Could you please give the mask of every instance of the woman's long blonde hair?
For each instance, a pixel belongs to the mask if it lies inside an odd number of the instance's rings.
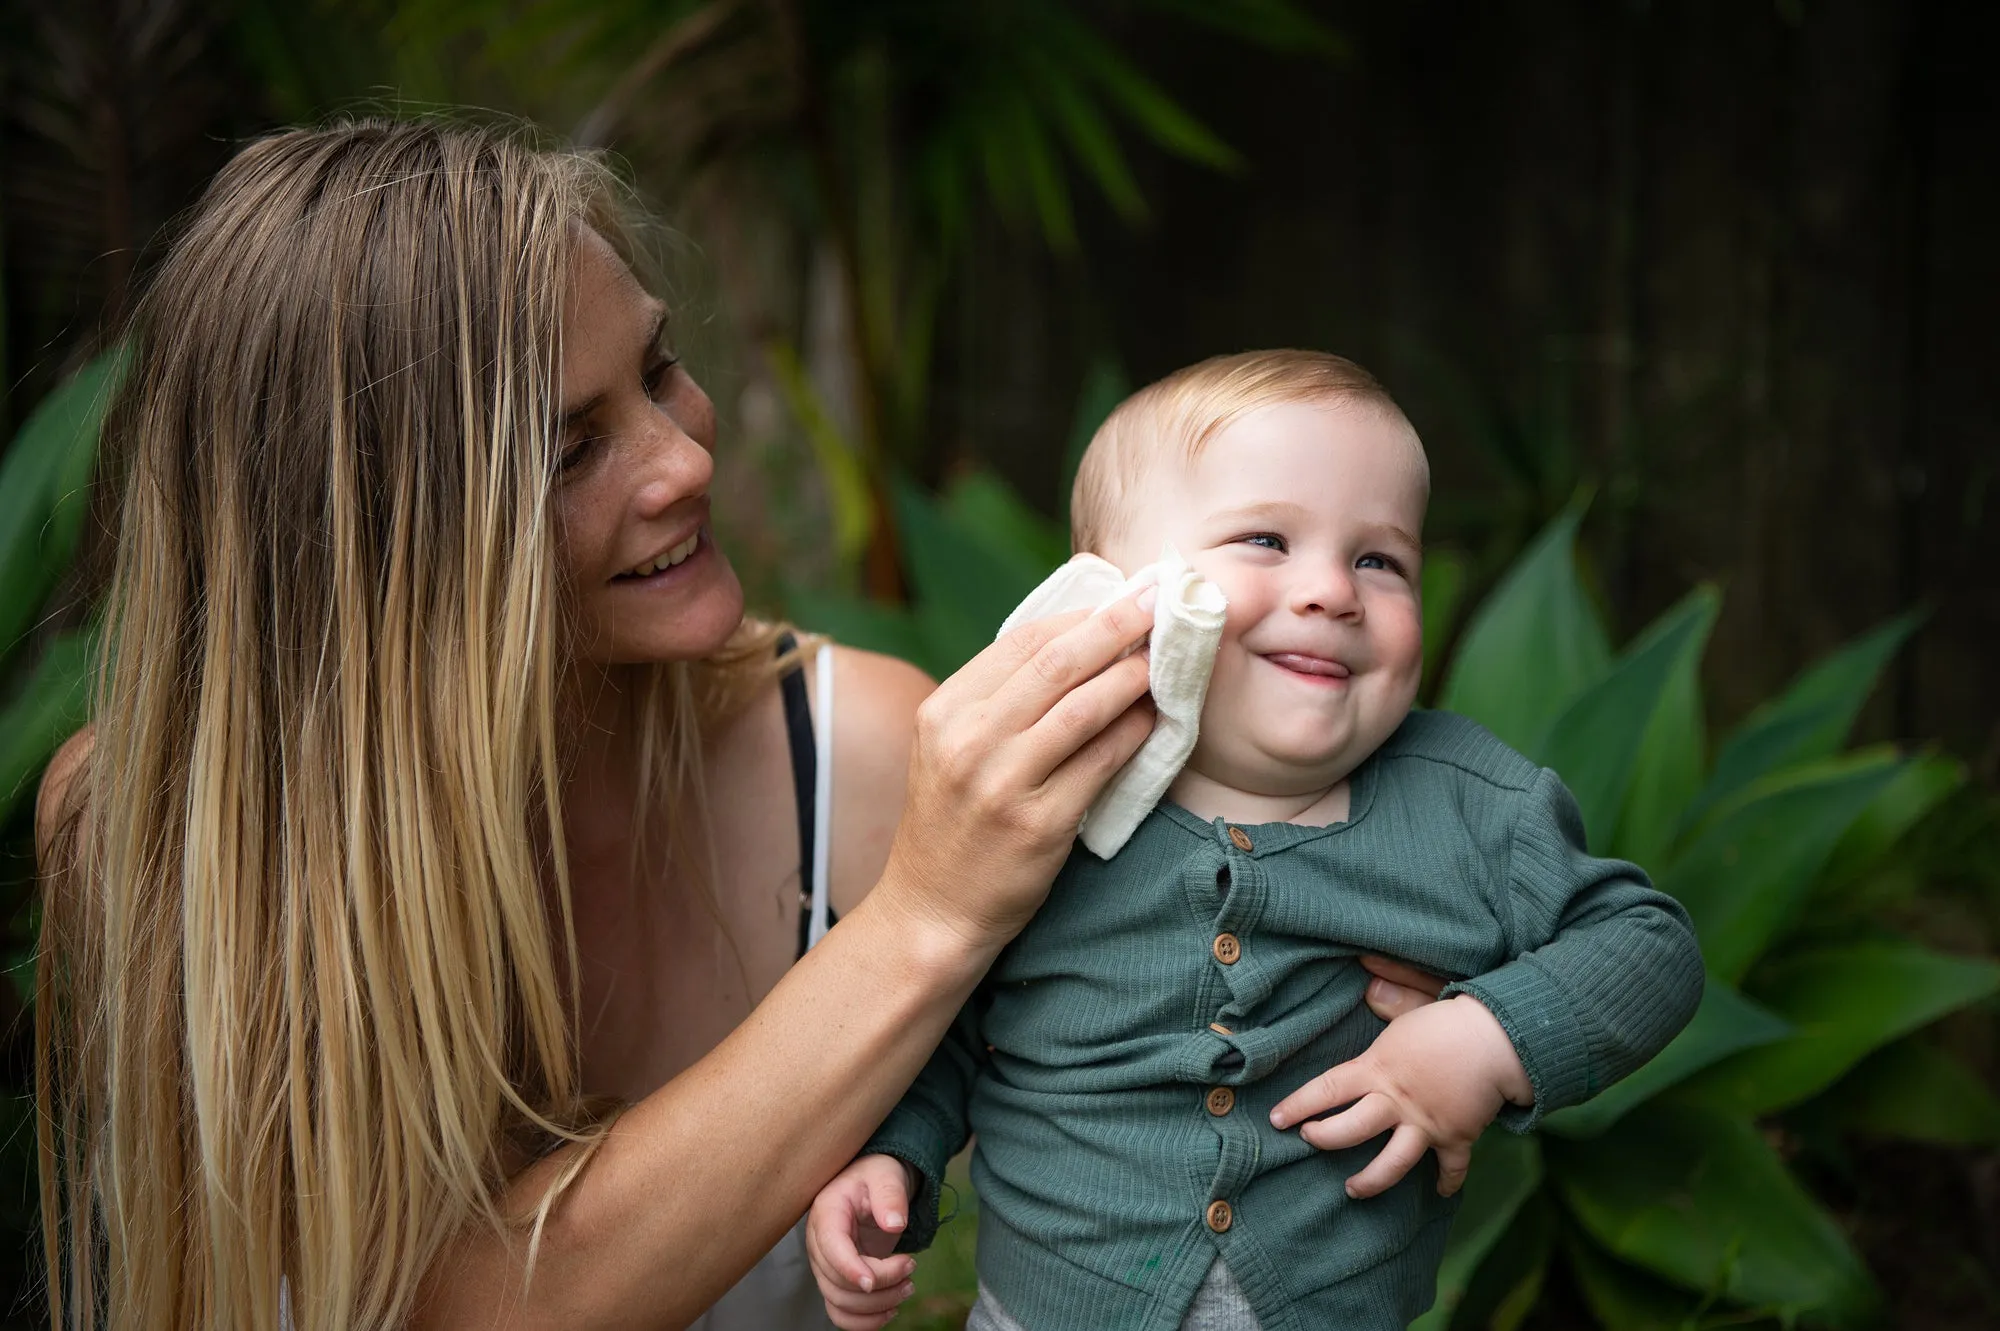
[[[37,1021],[44,1236],[55,1322],[120,1327],[278,1327],[282,1289],[296,1328],[389,1327],[407,1318],[430,1259],[468,1222],[495,1222],[503,1166],[519,1149],[601,1132],[580,1087],[568,978],[574,971],[555,715],[564,622],[550,511],[563,301],[578,227],[592,226],[633,257],[624,193],[591,157],[537,149],[518,132],[418,122],[287,132],[246,147],[216,180],[164,260],[131,330],[132,369],[105,431],[125,485],[92,752],[46,896]],[[704,667],[657,666],[632,720],[644,736],[646,804],[699,801],[700,724],[769,671],[772,631],[754,623]]]

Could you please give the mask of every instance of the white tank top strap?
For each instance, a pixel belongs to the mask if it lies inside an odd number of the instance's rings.
[[[834,695],[833,653],[831,645],[822,645],[816,654],[814,834],[810,918],[808,946],[815,945],[831,926],[830,882],[831,796],[833,773],[833,741]]]

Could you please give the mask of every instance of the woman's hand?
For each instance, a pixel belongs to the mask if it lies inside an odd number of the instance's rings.
[[[904,810],[884,876],[874,894],[942,921],[995,948],[1014,936],[1039,907],[1090,803],[1151,731],[1146,655],[1127,652],[1149,633],[1157,589],[1147,588],[1092,615],[1078,612],[1024,625],[997,641],[939,686],[919,710]]]
[[[1361,964],[1373,976],[1365,992],[1365,1002],[1372,1012],[1386,1022],[1435,1002],[1446,981],[1405,963],[1378,956],[1366,955],[1360,958]]]

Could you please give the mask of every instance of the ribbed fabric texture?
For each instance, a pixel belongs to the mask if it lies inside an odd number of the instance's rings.
[[[1313,1075],[1360,1053],[1384,1027],[1365,1007],[1360,953],[1390,954],[1452,978],[1496,1012],[1537,1090],[1535,1107],[1508,1115],[1508,1126],[1526,1132],[1543,1113],[1581,1101],[1638,1067],[1687,1023],[1702,993],[1702,964],[1686,914],[1631,864],[1588,856],[1575,803],[1560,782],[1463,717],[1419,711],[1353,775],[1349,822],[1318,828],[1275,823],[1241,828],[1252,848],[1168,802],[1155,809],[1113,861],[1073,852],[1036,919],[1002,955],[924,1072],[866,1149],[903,1158],[925,1175],[904,1248],[928,1247],[937,1227],[938,1179],[971,1130],[978,1135],[972,1177],[980,1198],[979,1273],[1001,1303],[1029,1329],[1175,1328],[1217,1254],[1252,1302],[1264,1330],[1401,1328],[1428,1306],[1454,1202],[1436,1197],[1433,1156],[1382,1196],[1353,1202],[1342,1186],[1382,1145],[1321,1153],[1268,1124],[1269,1109]],[[1216,939],[1227,932],[1241,949],[1231,965],[1218,960]],[[1233,1211],[1220,1234],[1206,1220],[1216,1199]],[[1208,1093],[1229,1087],[1234,1105],[1215,1115]]]

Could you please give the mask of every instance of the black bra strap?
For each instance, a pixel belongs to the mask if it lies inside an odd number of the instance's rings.
[[[814,845],[816,772],[816,743],[802,662],[784,673],[780,682],[793,775],[800,856],[800,911],[798,933],[798,955],[803,957],[810,940]],[[779,657],[796,649],[796,638],[787,631],[776,642]]]

